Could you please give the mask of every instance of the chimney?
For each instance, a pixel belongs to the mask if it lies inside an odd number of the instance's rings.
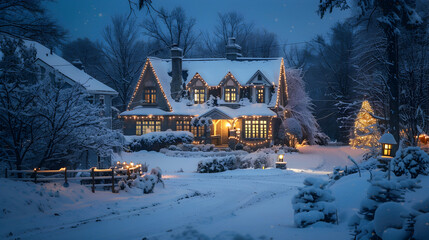
[[[229,39],[228,37],[228,43],[226,46],[226,58],[230,60],[236,60],[237,58],[242,56],[241,53],[241,48],[237,43],[236,45],[236,40],[234,37],[230,37]]]
[[[179,101],[180,98],[182,93],[182,67],[183,49],[179,48],[177,44],[173,44],[171,51],[172,73],[172,80],[170,84],[171,86],[171,96],[175,101]]]

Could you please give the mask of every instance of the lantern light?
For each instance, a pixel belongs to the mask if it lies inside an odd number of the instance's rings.
[[[283,150],[279,150],[281,151],[278,151],[278,161],[276,163],[276,168],[282,169],[286,169],[287,167],[287,162],[284,161],[284,157],[285,153]]]
[[[379,142],[381,144],[382,148],[382,154],[381,152],[382,157],[387,158],[392,158],[394,153],[393,150],[393,146],[397,144],[397,143],[393,135],[387,132],[388,133],[383,134],[380,139]]]

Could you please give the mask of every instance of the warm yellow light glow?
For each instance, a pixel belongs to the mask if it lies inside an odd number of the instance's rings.
[[[232,127],[231,126],[231,125],[228,121],[226,124],[227,129],[228,128]]]
[[[129,164],[132,166],[134,166],[134,163],[132,162]]]
[[[356,148],[369,147],[373,147],[378,146],[378,141],[380,137],[379,132],[377,126],[377,120],[373,116],[374,112],[369,102],[367,100],[363,101],[363,102],[354,124],[353,134],[354,136],[350,140],[350,145]]]

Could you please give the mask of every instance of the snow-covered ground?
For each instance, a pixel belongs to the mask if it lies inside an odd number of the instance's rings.
[[[362,152],[345,147],[327,147],[314,146],[301,148],[299,153],[287,154],[285,158],[291,170],[265,169],[251,169],[227,171],[222,173],[200,174],[195,172],[198,162],[204,158],[193,155],[177,157],[167,156],[162,153],[141,151],[136,153],[127,153],[122,155],[122,161],[145,162],[152,168],[158,166],[165,171],[165,188],[157,184],[153,194],[142,195],[141,191],[113,193],[99,191],[92,193],[84,187],[74,183],[68,188],[64,188],[59,184],[36,185],[32,183],[13,182],[5,179],[0,179],[0,239],[128,239],[167,239],[231,239],[238,234],[249,239],[316,239],[350,239],[347,220],[357,209],[361,200],[366,196],[368,174],[364,174],[360,179],[357,174],[340,179],[331,188],[336,199],[334,203],[338,208],[339,225],[317,224],[310,228],[300,229],[294,226],[291,200],[306,177],[311,176],[327,177],[326,172],[336,165],[350,165],[347,154],[359,160]],[[418,191],[429,191],[429,178],[423,178],[423,188]]]

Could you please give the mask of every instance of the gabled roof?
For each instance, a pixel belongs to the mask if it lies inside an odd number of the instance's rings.
[[[88,92],[92,93],[96,93],[114,95],[118,94],[115,90],[102,83],[76,67],[61,57],[52,52],[47,48],[39,43],[34,41],[25,40],[25,45],[29,47],[31,46],[35,48],[37,52],[36,58],[40,60],[68,78],[84,87]]]
[[[269,82],[273,82],[278,85],[280,71],[280,67],[282,62],[282,58],[239,58],[233,61],[222,58],[212,58],[190,59],[184,58],[182,62],[182,70],[187,71],[188,79],[186,79],[186,84],[197,73],[202,77],[209,86],[217,86],[229,71],[233,75],[240,84],[244,86],[258,70],[267,78]],[[171,70],[171,59],[161,59],[153,57],[149,58],[153,65],[157,74],[161,79],[161,71],[163,71],[162,75],[164,75],[170,79],[172,78],[168,74]]]

